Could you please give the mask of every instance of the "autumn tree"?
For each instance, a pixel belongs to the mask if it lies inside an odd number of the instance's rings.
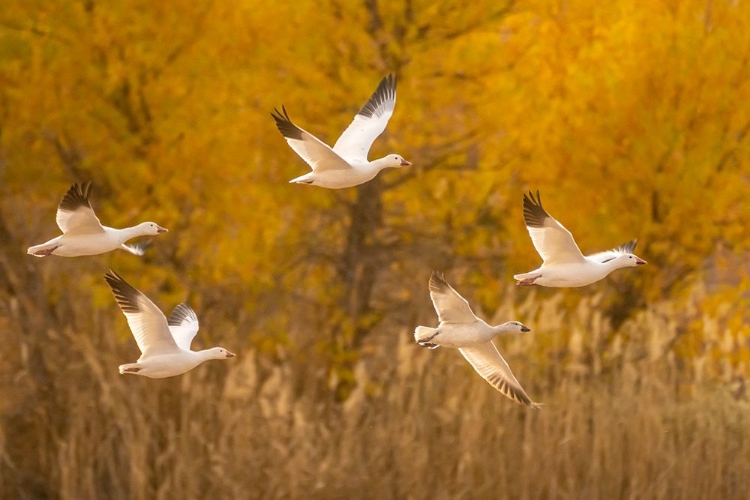
[[[748,166],[748,7],[742,2],[617,2],[483,1],[469,5],[409,0],[399,3],[374,0],[276,3],[198,1],[177,3],[72,1],[44,3],[8,0],[0,6],[0,342],[7,347],[0,373],[6,383],[0,393],[0,449],[14,449],[8,461],[27,471],[43,470],[43,460],[54,461],[80,414],[118,415],[120,398],[141,398],[165,416],[147,456],[154,492],[158,487],[159,445],[187,424],[183,379],[161,384],[155,395],[130,380],[120,381],[96,356],[133,356],[133,340],[101,276],[113,268],[165,308],[188,299],[201,317],[201,342],[218,341],[254,361],[261,382],[282,370],[298,397],[314,397],[338,411],[357,386],[355,370],[371,370],[381,393],[391,389],[373,366],[392,361],[393,339],[410,336],[413,325],[435,320],[425,285],[432,269],[442,270],[487,318],[521,304],[536,304],[535,315],[559,306],[558,354],[540,341],[534,360],[541,370],[568,363],[577,315],[595,303],[610,334],[587,352],[595,365],[599,346],[611,353],[641,330],[636,323],[657,304],[685,310],[676,337],[662,348],[679,360],[711,354],[727,373],[741,373],[748,353],[739,348],[729,357],[725,345],[744,346],[746,315],[740,307],[726,314],[727,303],[741,303],[747,286]],[[283,104],[297,124],[332,144],[384,75],[398,75],[398,102],[386,132],[375,142],[371,158],[398,151],[414,166],[384,173],[359,188],[336,191],[287,184],[309,167],[286,146],[268,113]],[[599,251],[638,237],[638,253],[650,263],[637,271],[621,271],[593,286],[574,290],[507,290],[512,274],[535,268],[540,262],[522,222],[521,194],[539,188],[546,208],[572,231],[584,253]],[[93,205],[103,223],[120,228],[149,218],[170,229],[141,259],[122,253],[80,259],[30,258],[24,248],[58,234],[53,215],[62,194],[75,181],[93,181]],[[54,475],[16,474],[0,465],[0,482],[14,485],[12,491],[54,492]],[[221,393],[246,365],[197,372],[211,394]],[[220,421],[214,407],[206,410],[205,421]],[[110,471],[96,471],[97,479],[116,481]],[[152,422],[146,410],[132,419]],[[708,276],[712,289],[695,284]]]

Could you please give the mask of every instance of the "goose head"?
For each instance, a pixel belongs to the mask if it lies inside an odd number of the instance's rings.
[[[215,347],[205,351],[208,359],[225,359],[235,357],[235,354],[221,347]]]
[[[380,164],[381,168],[398,168],[411,165],[411,162],[404,159],[401,155],[395,154],[390,154],[376,161]]]
[[[169,231],[167,229],[160,226],[153,222],[144,222],[136,226],[140,234],[144,236],[150,235],[154,235],[167,232]]]
[[[517,321],[509,321],[499,326],[504,332],[511,333],[524,333],[529,332],[532,330],[521,323]]]
[[[619,256],[612,260],[612,266],[618,268],[633,267],[646,264],[648,262],[631,253],[626,253]]]

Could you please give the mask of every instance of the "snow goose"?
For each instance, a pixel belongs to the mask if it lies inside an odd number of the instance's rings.
[[[412,164],[396,153],[373,161],[368,161],[367,156],[374,141],[384,130],[393,113],[396,99],[396,79],[394,75],[388,75],[381,82],[370,98],[355,116],[352,122],[331,148],[313,135],[295,125],[289,117],[283,105],[280,113],[276,108],[272,114],[277,126],[291,148],[310,165],[312,171],[289,182],[307,184],[333,189],[352,187],[367,182],[376,176],[380,170],[389,167],[398,168]]]
[[[552,287],[580,287],[599,281],[616,269],[646,264],[647,262],[632,253],[638,240],[633,240],[614,249],[586,256],[581,253],[571,233],[561,224],[547,213],[542,206],[538,190],[535,199],[532,191],[523,197],[523,212],[526,225],[534,246],[543,259],[542,266],[531,272],[514,275],[518,285],[528,286],[537,285]]]
[[[540,404],[533,402],[525,392],[492,342],[493,337],[505,333],[530,332],[529,328],[516,321],[510,321],[497,326],[492,326],[475,316],[466,300],[447,283],[442,273],[434,271],[429,282],[430,296],[439,318],[439,325],[435,328],[420,326],[416,328],[414,334],[416,342],[421,346],[433,349],[440,346],[458,349],[466,359],[483,378],[502,394],[519,403],[538,409]]]
[[[226,359],[236,356],[223,348],[219,347],[198,351],[191,351],[190,345],[199,328],[199,323],[194,311],[188,305],[183,303],[178,305],[167,320],[161,310],[146,296],[126,282],[116,273],[110,270],[104,277],[110,286],[117,302],[124,314],[133,335],[142,354],[136,363],[119,365],[120,374],[130,373],[153,378],[165,378],[182,374],[211,359]]]
[[[28,248],[27,253],[37,257],[43,257],[51,255],[70,257],[102,254],[120,248],[136,255],[143,255],[146,244],[126,245],[126,241],[135,237],[153,235],[166,232],[168,230],[152,222],[143,222],[136,226],[123,229],[116,229],[101,225],[90,204],[89,197],[91,186],[91,182],[81,185],[74,183],[57,207],[56,221],[63,234],[45,243]]]

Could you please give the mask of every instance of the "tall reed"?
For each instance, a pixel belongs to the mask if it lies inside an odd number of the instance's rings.
[[[364,346],[357,368],[358,387],[346,403],[336,404],[327,389],[330,375],[313,358],[282,349],[272,357],[250,348],[228,363],[208,363],[181,377],[159,380],[117,375],[117,365],[138,355],[131,339],[122,336],[124,319],[105,309],[50,337],[61,358],[48,373],[55,391],[50,400],[24,400],[25,372],[4,369],[0,398],[0,498],[128,499],[271,498],[338,498],[409,499],[473,498],[742,499],[750,489],[750,403],[720,370],[709,370],[714,360],[682,358],[673,350],[697,309],[661,303],[639,313],[615,332],[600,312],[599,295],[585,297],[571,310],[557,296],[514,298],[515,288],[507,289],[509,300],[490,319],[519,318],[533,327],[533,334],[498,339],[497,345],[532,398],[546,405],[535,412],[505,399],[481,379],[455,350],[423,350],[413,343],[410,326],[383,325]],[[242,332],[226,323],[222,343],[239,342]],[[431,310],[417,312],[419,320],[436,322]],[[705,329],[715,323],[704,317]]]

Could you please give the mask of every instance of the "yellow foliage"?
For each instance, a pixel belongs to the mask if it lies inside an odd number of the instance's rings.
[[[426,284],[432,269],[446,270],[476,309],[497,320],[513,314],[536,330],[535,319],[555,328],[528,346],[538,377],[551,383],[631,365],[638,358],[669,359],[693,381],[727,381],[748,375],[747,249],[749,245],[750,80],[747,35],[750,30],[750,9],[745,1],[673,2],[520,0],[516,2],[380,1],[213,2],[106,2],[5,0],[0,9],[0,222],[2,255],[0,324],[11,323],[30,335],[25,350],[59,341],[69,324],[100,333],[116,317],[118,341],[112,348],[130,344],[122,320],[100,276],[113,267],[165,309],[189,299],[216,339],[226,336],[264,363],[295,373],[297,364],[311,363],[319,386],[350,395],[363,375],[355,369],[382,347],[373,336],[408,330],[431,311]],[[392,72],[398,76],[398,103],[387,130],[374,144],[370,158],[398,151],[414,166],[382,173],[367,186],[336,192],[287,183],[309,169],[277,132],[269,111],[284,105],[295,122],[331,145],[384,75]],[[523,226],[521,193],[539,188],[547,210],[574,234],[584,253],[600,251],[638,237],[637,251],[650,265],[617,273],[580,291],[514,289],[511,276],[541,263]],[[119,228],[150,219],[171,230],[153,241],[144,258],[118,253],[87,259],[25,259],[24,248],[57,234],[53,211],[71,183],[90,180],[94,185],[92,203],[103,223]],[[66,367],[56,365],[58,344],[45,359],[54,380],[65,380]],[[389,393],[375,380],[369,395]]]

